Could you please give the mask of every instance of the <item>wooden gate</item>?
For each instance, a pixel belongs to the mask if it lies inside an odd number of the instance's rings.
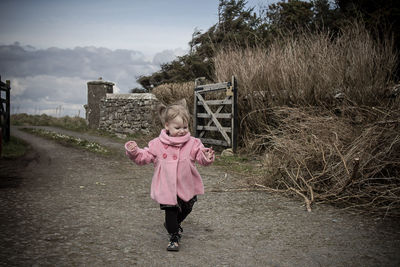
[[[194,93],[194,124],[195,136],[201,139],[203,143],[216,145],[233,148],[233,152],[236,152],[237,146],[237,83],[235,77],[233,76],[231,82],[226,82],[214,84],[200,85],[200,79],[196,79]],[[221,98],[219,99],[211,99],[211,97],[205,96],[208,94]],[[220,92],[216,94],[209,94],[213,92],[221,91],[223,90],[226,92]],[[211,132],[214,132],[212,138],[207,138]]]
[[[8,80],[5,82],[7,83],[1,82],[1,76],[0,78],[0,121],[2,137],[1,139],[5,141],[6,142],[8,142],[10,138],[10,86],[10,81]]]

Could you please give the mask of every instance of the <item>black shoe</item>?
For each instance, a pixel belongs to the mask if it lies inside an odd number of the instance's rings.
[[[167,251],[179,251],[179,241],[181,237],[179,233],[175,233],[170,235],[170,241],[167,247]]]

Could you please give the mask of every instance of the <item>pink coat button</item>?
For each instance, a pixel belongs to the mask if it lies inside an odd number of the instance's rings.
[[[175,154],[173,157],[174,160],[177,160],[177,156]]]
[[[164,160],[166,157],[167,159],[167,154],[165,152],[163,155]]]

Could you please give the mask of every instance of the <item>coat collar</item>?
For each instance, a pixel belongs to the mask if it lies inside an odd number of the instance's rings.
[[[190,139],[190,133],[189,131],[186,135],[177,137],[172,137],[167,134],[166,129],[162,129],[162,130],[159,137],[160,141],[164,144],[181,147],[182,146]]]

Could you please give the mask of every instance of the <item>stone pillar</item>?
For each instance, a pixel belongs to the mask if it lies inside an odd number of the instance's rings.
[[[105,98],[107,93],[112,95],[114,83],[105,81],[103,81],[101,77],[96,81],[91,81],[87,82],[88,92],[87,105],[85,105],[86,113],[86,119],[90,128],[95,128],[96,130],[99,126],[100,116],[100,103],[102,98]]]

